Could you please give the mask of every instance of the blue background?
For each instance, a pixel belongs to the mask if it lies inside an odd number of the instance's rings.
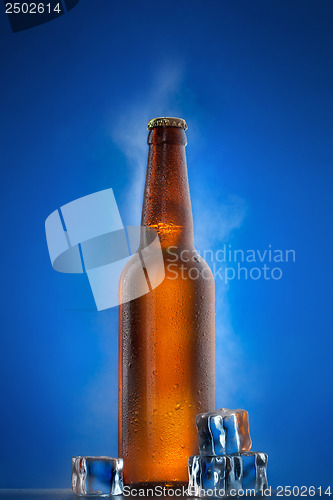
[[[165,2],[82,0],[71,12],[39,27],[13,34],[3,8],[0,13],[1,81],[1,340],[0,487],[69,487],[72,454],[117,455],[117,309],[97,313],[86,276],[56,274],[51,267],[44,232],[44,220],[55,208],[80,197],[112,186],[125,224],[139,224],[147,150],[145,125],[149,118],[166,115],[183,116],[189,124],[187,152],[197,248],[218,250],[225,244],[244,249],[295,249],[297,262],[284,264],[282,280],[232,280],[227,286],[217,277],[217,406],[244,407],[249,411],[254,448],[269,453],[269,478],[272,485],[311,485],[327,487],[331,482],[332,414],[332,265],[332,97],[333,5],[331,1],[287,0],[216,1],[172,0]]]

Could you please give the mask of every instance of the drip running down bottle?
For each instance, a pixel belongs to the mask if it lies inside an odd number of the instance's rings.
[[[175,486],[188,483],[187,458],[198,453],[198,442],[195,420],[197,414],[214,409],[215,383],[214,281],[210,268],[194,249],[192,214],[187,172],[185,149],[187,142],[185,131],[187,127],[184,120],[173,118],[157,118],[148,123],[148,137],[149,153],[142,214],[142,226],[155,229],[158,233],[163,255],[165,277],[161,284],[141,297],[122,303],[142,278],[142,273],[132,259],[128,262],[122,274],[119,291],[120,299],[119,335],[119,456],[124,458],[124,484]],[[142,231],[140,248],[144,248],[146,235]]]

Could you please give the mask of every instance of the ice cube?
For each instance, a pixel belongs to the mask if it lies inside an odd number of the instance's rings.
[[[189,479],[188,492],[190,496],[194,496],[199,497],[200,495],[200,491],[202,487],[201,478],[201,456],[190,456],[188,462],[188,469]]]
[[[261,492],[268,488],[267,479],[267,465],[268,457],[266,453],[260,452],[246,452],[239,455],[242,461],[243,474],[242,475],[242,490],[253,489],[257,492]]]
[[[201,457],[202,465],[202,486],[204,490],[210,489],[225,490],[226,486],[227,462],[227,457],[223,456],[217,457]]]
[[[223,496],[226,491],[226,485],[227,469],[228,457],[224,456],[214,457],[193,456],[189,458],[189,488],[188,492],[190,496],[205,496],[205,492],[208,490],[213,490],[220,491]]]
[[[227,494],[230,494],[230,491],[233,490],[238,491],[242,489],[243,467],[243,463],[240,455],[233,455],[235,456],[230,455],[228,458],[228,464],[227,487]]]
[[[95,495],[102,496],[119,495],[123,493],[123,459],[119,458],[112,458],[103,456],[99,457],[72,457],[72,489],[75,494],[82,495]]]
[[[251,449],[252,444],[249,432],[249,424],[247,411],[240,409],[233,410],[222,408],[215,411],[199,414],[196,418],[196,423],[198,431],[199,445],[200,455],[205,456],[218,456],[248,451]]]
[[[267,462],[267,454],[260,452],[248,452],[234,455],[209,457],[207,456],[193,456],[189,458],[189,485],[188,492],[189,496],[203,497],[213,495],[212,491],[216,488],[214,495],[228,495],[235,496],[239,490],[251,490],[256,493],[261,493],[268,488],[266,472]]]

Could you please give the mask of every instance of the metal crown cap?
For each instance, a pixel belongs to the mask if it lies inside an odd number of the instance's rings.
[[[152,119],[148,122],[147,129],[149,130],[156,127],[175,127],[182,128],[186,131],[188,127],[184,119],[172,117],[159,117],[157,118]]]

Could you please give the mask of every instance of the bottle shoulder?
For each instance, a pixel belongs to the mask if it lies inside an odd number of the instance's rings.
[[[121,283],[128,284],[137,281],[146,280],[146,274],[156,276],[160,283],[162,279],[173,276],[175,280],[176,274],[179,279],[183,279],[189,276],[196,280],[204,280],[207,282],[214,282],[212,271],[207,263],[194,248],[176,247],[171,247],[163,248],[148,248],[142,249],[132,256],[125,266],[121,276]]]

